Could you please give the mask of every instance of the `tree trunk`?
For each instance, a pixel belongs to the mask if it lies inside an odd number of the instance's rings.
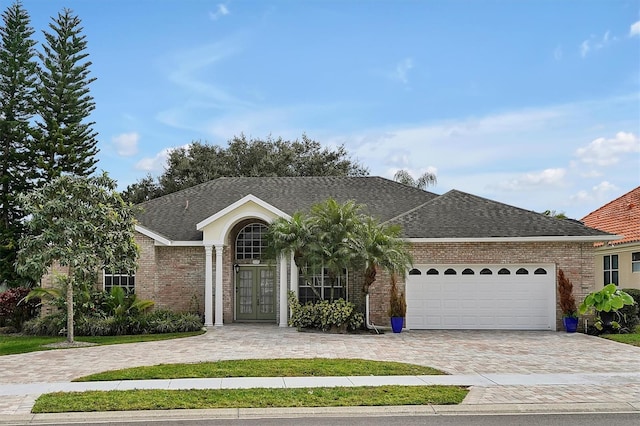
[[[67,343],[74,343],[74,320],[73,297],[73,279],[70,275],[67,281],[66,295],[67,311]]]

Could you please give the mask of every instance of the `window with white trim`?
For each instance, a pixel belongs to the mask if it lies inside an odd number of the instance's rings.
[[[333,280],[331,279],[327,268],[320,268],[315,271],[311,271],[306,267],[299,268],[300,273],[299,278],[299,299],[300,303],[304,304],[308,302],[314,302],[322,300],[327,300],[331,301],[339,299],[347,299],[347,293],[348,273],[345,268],[342,274]]]
[[[635,252],[633,253],[632,254],[632,272],[640,272],[640,252]]]
[[[619,276],[618,255],[604,255],[603,258],[603,262],[604,280],[603,284],[606,285],[612,283],[619,285]]]
[[[104,274],[104,291],[108,293],[112,291],[110,290],[115,287],[120,287],[124,290],[126,294],[135,294],[135,274],[131,274],[120,272],[113,273],[105,271]]]

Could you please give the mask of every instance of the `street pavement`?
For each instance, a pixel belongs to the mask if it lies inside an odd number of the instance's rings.
[[[29,414],[35,400],[43,393],[58,391],[104,390],[142,388],[185,389],[208,388],[350,386],[396,384],[417,385],[446,384],[470,386],[470,393],[459,406],[404,407],[329,409],[328,412],[353,412],[372,413],[381,410],[394,414],[423,413],[551,412],[640,411],[640,348],[578,333],[535,331],[406,331],[400,333],[346,335],[298,332],[294,329],[268,325],[234,324],[211,328],[203,335],[175,340],[55,350],[0,357],[0,424],[39,421],[57,416]],[[449,376],[409,376],[300,378],[224,378],[71,383],[73,378],[107,370],[165,363],[197,362],[256,358],[355,358],[405,362],[434,367],[447,372]],[[234,410],[204,410],[209,417],[235,418],[253,413],[252,409]],[[117,413],[78,413],[79,418],[116,418]],[[141,416],[175,416],[170,412],[145,412]],[[309,410],[289,409],[289,415]],[[182,410],[179,414],[187,416],[191,410]]]

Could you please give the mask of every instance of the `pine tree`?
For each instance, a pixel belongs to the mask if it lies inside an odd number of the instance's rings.
[[[2,25],[0,29],[0,218],[0,284],[6,283],[12,286],[22,284],[15,270],[14,265],[18,248],[17,243],[23,233],[22,221],[24,214],[17,201],[18,194],[28,191],[31,187],[35,165],[35,157],[32,153],[33,131],[30,125],[35,111],[34,98],[36,83],[35,41],[31,38],[35,31],[30,26],[30,16],[23,8],[21,2],[17,1],[6,9],[2,15]]]
[[[43,65],[39,74],[41,82],[39,90],[39,113],[41,120],[38,124],[39,132],[39,159],[40,178],[46,182],[63,174],[87,176],[95,171],[97,148],[97,134],[92,127],[95,123],[87,120],[95,105],[88,86],[96,79],[89,76],[91,62],[85,59],[88,58],[86,37],[82,33],[81,20],[70,10],[65,8],[49,25],[52,32],[43,31],[45,38],[43,53],[38,55]]]

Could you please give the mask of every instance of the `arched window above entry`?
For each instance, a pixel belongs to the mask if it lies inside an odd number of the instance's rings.
[[[260,260],[265,252],[266,244],[264,237],[267,232],[267,226],[261,223],[252,223],[245,226],[237,235],[235,249],[236,260]]]
[[[421,275],[421,271],[417,269],[414,268],[409,271],[409,275]]]

